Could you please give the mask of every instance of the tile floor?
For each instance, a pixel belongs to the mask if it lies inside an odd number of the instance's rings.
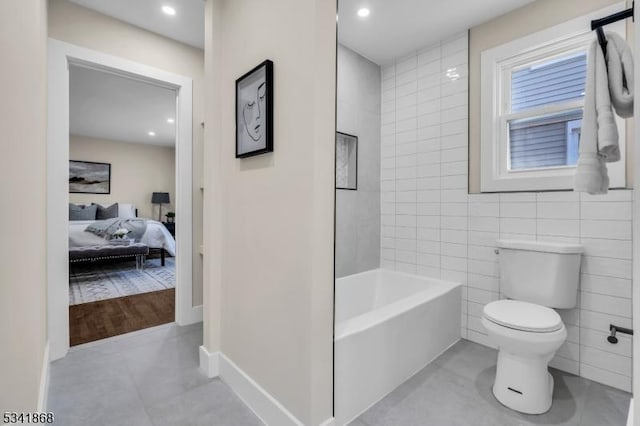
[[[355,420],[349,426],[471,426],[563,425],[608,426],[626,425],[630,394],[557,370],[551,370],[555,380],[554,402],[550,411],[542,415],[523,415],[503,407],[493,396],[491,388],[495,372],[496,354],[494,350],[468,341],[462,340]]]
[[[65,426],[90,426],[113,425],[143,426],[188,425],[251,426],[263,424],[242,401],[220,379],[208,379],[198,369],[198,348],[202,343],[202,323],[181,328],[173,323],[72,348],[67,356],[51,364],[48,403],[48,410],[55,413],[55,424]]]
[[[242,401],[220,379],[208,379],[198,369],[198,348],[202,341],[202,323],[186,327],[170,324],[72,348],[67,357],[52,363],[48,407],[56,416],[55,424],[69,426],[129,425],[134,426],[205,425],[228,426],[251,426],[263,424]],[[630,394],[582,378],[553,370],[556,386],[554,404],[548,413],[538,416],[522,415],[507,409],[497,402],[491,392],[496,359],[496,351],[468,341],[461,341],[355,420],[350,426],[474,426],[559,425],[608,426],[625,425]]]

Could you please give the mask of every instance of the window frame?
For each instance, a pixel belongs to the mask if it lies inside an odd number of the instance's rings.
[[[512,72],[535,63],[540,63],[587,50],[596,36],[590,29],[590,20],[613,13],[624,7],[624,2],[597,11],[484,51],[481,55],[481,192],[529,191],[542,190],[563,190],[572,189],[576,166],[556,166],[543,168],[510,170],[509,135],[509,121],[525,118],[530,118],[582,108],[584,100],[565,101],[557,104],[534,107],[523,111],[511,112],[511,78]],[[619,162],[607,164],[611,188],[625,187],[626,181],[626,125],[625,120],[616,115],[620,144],[621,158]],[[621,21],[607,26],[607,31],[616,32],[626,40],[625,22]]]

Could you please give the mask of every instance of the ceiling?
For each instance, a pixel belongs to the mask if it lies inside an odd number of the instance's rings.
[[[198,48],[204,49],[204,10],[205,2],[201,0],[69,0],[75,3],[136,26]],[[161,10],[164,5],[172,7],[177,11],[173,17],[166,14]]]
[[[404,56],[413,51],[520,7],[535,0],[339,0],[339,42],[382,66]],[[204,0],[69,0],[75,3],[123,21],[198,48],[204,49]],[[173,17],[161,12],[164,5],[173,7],[177,12]],[[363,7],[370,9],[371,13],[367,18],[360,18],[356,12]]]
[[[414,51],[515,9],[533,1],[533,0],[363,0],[339,0],[339,26],[338,35],[340,43],[348,47],[380,65],[385,65]],[[357,10],[367,7],[371,14],[365,18],[358,17]]]
[[[97,70],[71,65],[70,70],[70,133],[94,138],[166,146],[175,146],[175,123],[167,123],[168,118],[176,119],[176,95],[175,91],[140,81]],[[148,136],[150,131],[155,132],[155,136]]]

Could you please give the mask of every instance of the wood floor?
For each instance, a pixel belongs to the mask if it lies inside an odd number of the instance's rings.
[[[70,306],[69,311],[70,333],[70,345],[73,346],[122,334],[175,321],[175,288],[158,291],[82,304]]]

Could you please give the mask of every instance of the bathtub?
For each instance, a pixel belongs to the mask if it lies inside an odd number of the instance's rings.
[[[377,269],[341,278],[336,280],[335,373],[335,411],[336,425],[341,426],[348,423],[428,364],[436,357],[460,339],[461,297],[461,284],[381,269]]]

